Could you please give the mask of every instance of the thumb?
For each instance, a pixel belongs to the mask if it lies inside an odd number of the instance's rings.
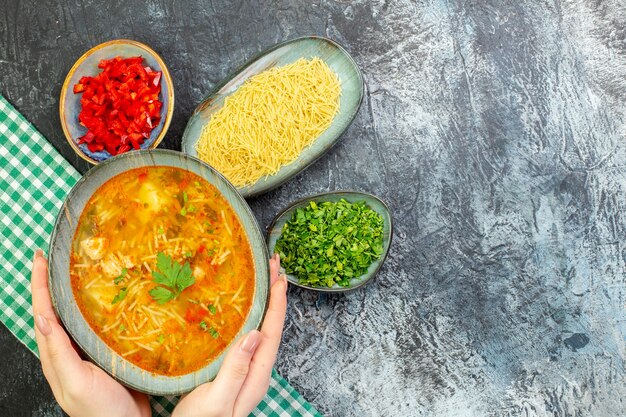
[[[241,341],[233,346],[228,353],[218,374],[211,386],[212,391],[216,394],[216,398],[221,398],[225,403],[229,404],[229,409],[233,406],[235,401],[248,374],[252,358],[261,341],[262,336],[259,331],[253,330],[246,335]]]

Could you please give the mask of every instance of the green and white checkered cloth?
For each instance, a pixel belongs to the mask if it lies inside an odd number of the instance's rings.
[[[34,333],[29,279],[34,251],[39,247],[47,252],[49,238],[58,212],[67,194],[81,175],[52,147],[50,143],[25,120],[4,98],[0,96],[0,281],[0,319],[12,333],[34,353],[38,354]],[[274,371],[268,393],[251,415],[258,416],[321,416],[318,412],[285,380]],[[169,416],[178,398],[173,397],[155,397],[151,400],[154,416]]]

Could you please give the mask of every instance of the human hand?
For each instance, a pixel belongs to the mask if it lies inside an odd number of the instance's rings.
[[[271,288],[269,306],[260,332],[256,330],[250,332],[231,347],[215,380],[199,386],[180,401],[173,412],[172,417],[246,417],[262,400],[268,390],[273,366],[281,339],[286,310],[287,301],[286,297],[287,285],[286,277],[279,277],[280,259],[276,253],[270,260]]]
[[[43,371],[57,401],[63,410],[72,417],[118,417],[151,416],[151,409],[147,396],[127,389],[113,379],[105,372],[90,362],[82,360],[56,316],[52,306],[48,285],[47,262],[41,250],[37,250],[34,260],[31,281],[31,286],[35,324],[35,333]]]

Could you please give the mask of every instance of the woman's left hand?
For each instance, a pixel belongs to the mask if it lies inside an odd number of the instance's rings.
[[[90,362],[82,360],[56,316],[52,306],[48,285],[47,262],[41,250],[37,250],[34,260],[31,282],[34,315],[36,328],[35,333],[43,371],[55,397],[63,410],[72,417],[97,417],[102,416],[147,417],[152,414],[147,396],[127,389],[113,379],[105,372]]]

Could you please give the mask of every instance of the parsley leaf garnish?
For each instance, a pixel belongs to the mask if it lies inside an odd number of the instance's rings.
[[[211,304],[208,305],[208,310],[209,310],[211,314],[216,314],[216,310],[217,311],[215,306]]]
[[[170,290],[162,286],[158,286],[149,291],[149,292],[152,297],[157,303],[161,305],[166,303],[176,298],[176,294],[175,294]]]
[[[159,251],[157,258],[156,270],[152,271],[153,282],[162,285],[152,288],[149,292],[153,299],[159,304],[164,304],[176,298],[187,288],[195,283],[191,268],[188,262],[183,265],[174,260],[169,256]]]

